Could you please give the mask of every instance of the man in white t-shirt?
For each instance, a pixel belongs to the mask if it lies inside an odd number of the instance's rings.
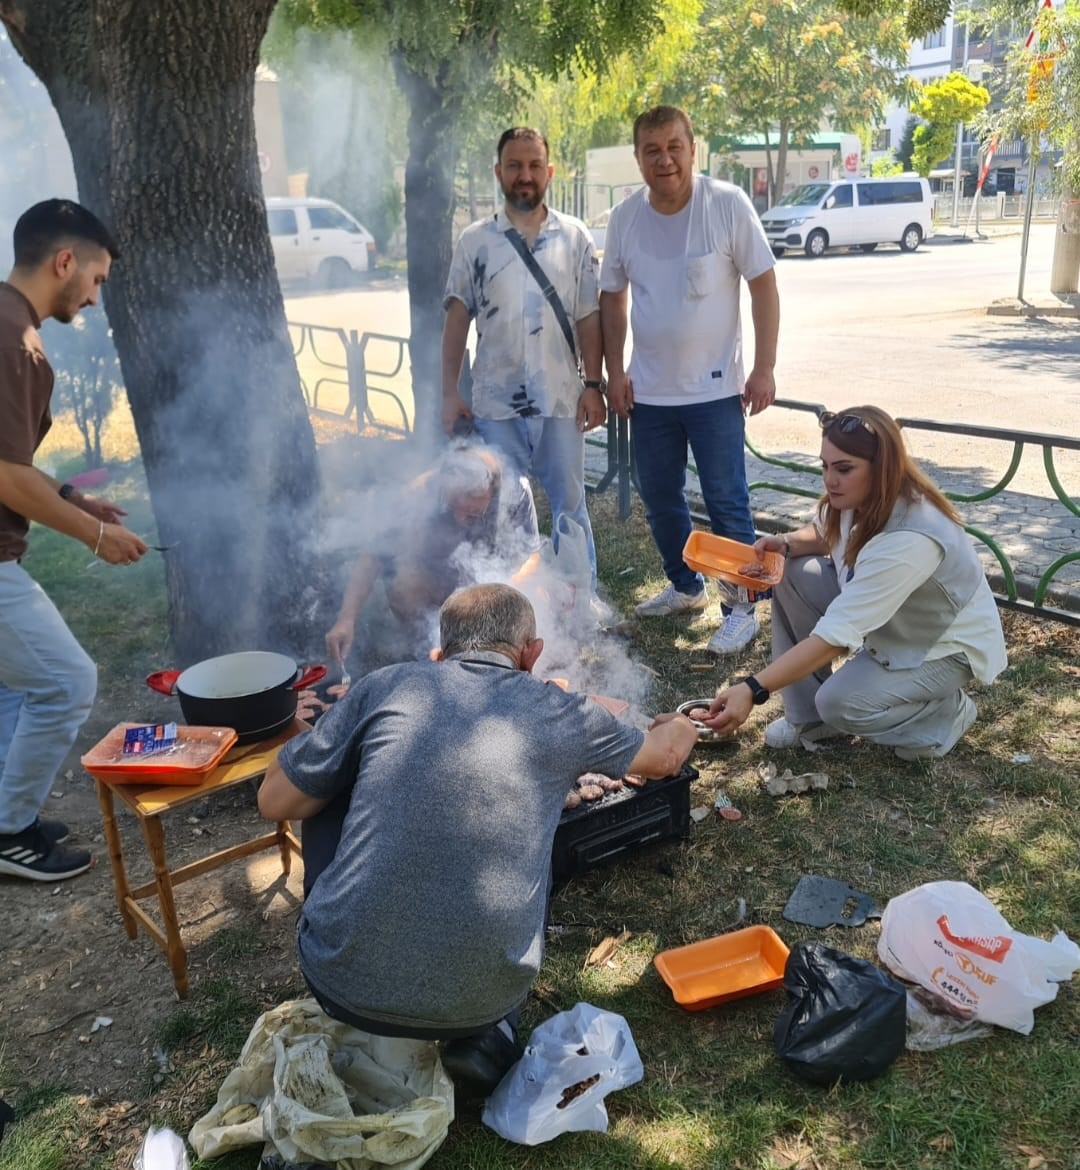
[[[506,458],[517,475],[535,474],[548,497],[552,512],[552,544],[558,553],[561,533],[573,540],[577,526],[583,531],[595,590],[596,558],[584,487],[584,432],[605,423],[606,408],[601,391],[602,351],[598,305],[598,263],[591,236],[581,221],[546,207],[544,197],[553,173],[546,138],[537,130],[518,126],[503,133],[498,144],[495,173],[504,195],[504,207],[494,215],[468,226],[457,243],[445,292],[446,317],[442,343],[442,422],[448,435],[470,427]],[[470,322],[475,321],[477,337],[471,408],[460,395],[459,384]],[[512,235],[526,248],[562,306],[563,321],[511,240]]]
[[[681,559],[692,525],[684,487],[689,448],[692,452],[713,533],[752,545],[755,539],[743,453],[744,409],[755,415],[773,402],[779,304],[772,252],[749,198],[737,187],[694,173],[694,138],[688,115],[677,107],[659,106],[640,115],[634,125],[634,151],[646,186],[614,208],[608,226],[600,284],[600,301],[610,408],[623,417],[632,415],[639,488],[670,585],[636,609],[640,617],[704,609],[707,602],[704,580]],[[730,598],[723,606],[724,622],[707,644],[710,653],[733,654],[748,646],[759,631],[753,604]],[[739,308],[740,281],[745,278],[751,295],[755,344],[753,370],[744,378]],[[629,287],[633,290],[632,315],[633,352],[629,372],[624,366]]]

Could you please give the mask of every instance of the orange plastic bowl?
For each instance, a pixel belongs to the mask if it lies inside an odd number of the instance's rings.
[[[695,530],[689,536],[683,550],[683,558],[688,567],[707,576],[721,579],[730,584],[743,587],[751,593],[764,592],[782,580],[785,559],[781,553],[766,552],[763,559],[764,575],[760,577],[749,576],[739,572],[740,568],[758,560],[752,546],[705,532]]]
[[[675,1001],[687,1010],[698,1011],[732,1000],[781,987],[789,949],[771,927],[756,925],[685,946],[661,952],[654,957],[654,964],[664,982],[671,988]]]

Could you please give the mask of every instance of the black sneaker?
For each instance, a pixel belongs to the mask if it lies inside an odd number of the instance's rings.
[[[70,835],[69,827],[63,822],[58,820],[39,817],[36,823],[42,833],[51,844],[56,845],[64,843]]]
[[[523,1055],[524,1049],[516,1037],[509,1038],[499,1025],[494,1025],[484,1033],[453,1040],[442,1044],[440,1058],[444,1068],[459,1089],[467,1093],[490,1094],[509,1070]]]
[[[29,828],[17,834],[0,834],[0,873],[32,880],[48,882],[63,880],[79,875],[91,867],[92,857],[88,850],[66,849],[50,840],[38,823]]]

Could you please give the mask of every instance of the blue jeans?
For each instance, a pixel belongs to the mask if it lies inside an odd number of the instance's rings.
[[[552,513],[552,546],[558,552],[558,528],[560,516],[565,515],[579,524],[585,533],[594,592],[596,587],[596,556],[593,535],[587,510],[584,483],[584,458],[585,436],[578,428],[576,418],[518,418],[494,420],[477,417],[474,422],[476,432],[489,444],[503,454],[517,474],[535,474],[548,498]]]
[[[692,451],[704,500],[713,533],[751,545],[756,538],[750,507],[743,448],[745,424],[740,396],[682,406],[635,405],[632,416],[632,432],[640,490],[650,528],[662,558],[665,574],[679,592],[697,594],[704,585],[702,577],[686,565],[681,554],[693,527],[685,491],[688,448]]]
[[[41,587],[14,561],[0,563],[0,834],[19,833],[36,820],[76,735],[90,713],[96,690],[97,670]]]

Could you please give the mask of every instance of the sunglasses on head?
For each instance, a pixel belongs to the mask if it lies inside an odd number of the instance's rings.
[[[818,420],[820,427],[823,431],[835,427],[841,434],[851,434],[857,431],[859,427],[865,428],[870,434],[876,436],[876,432],[872,424],[860,416],[850,413],[838,414],[834,412],[827,411],[821,413]]]

